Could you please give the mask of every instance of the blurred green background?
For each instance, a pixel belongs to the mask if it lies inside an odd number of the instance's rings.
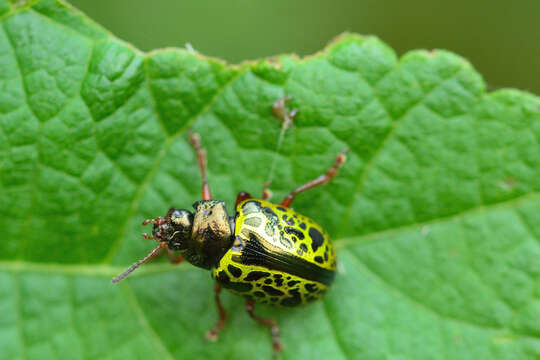
[[[311,54],[321,49],[337,35],[345,31],[376,35],[396,50],[400,55],[409,50],[421,48],[429,49],[438,48],[447,49],[468,58],[485,79],[490,90],[505,87],[513,87],[540,94],[540,0],[493,1],[485,0],[459,0],[449,1],[427,0],[412,1],[364,0],[343,0],[339,1],[307,0],[286,1],[236,0],[221,1],[211,0],[71,0],[72,4],[121,38],[146,51],[164,47],[182,47],[188,42],[201,53],[221,58],[233,63],[283,53]]]

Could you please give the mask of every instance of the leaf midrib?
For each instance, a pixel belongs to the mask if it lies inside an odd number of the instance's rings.
[[[438,319],[447,320],[467,326],[471,326],[486,331],[501,332],[506,332],[511,336],[538,341],[540,338],[530,334],[517,332],[511,328],[505,327],[496,327],[465,320],[461,318],[440,314],[434,309],[427,305],[420,302],[412,297],[402,290],[387,281],[367,266],[356,256],[350,252],[346,252],[346,257],[350,258],[350,260],[359,266],[357,267],[372,277],[379,283],[397,296],[403,299],[417,308]]]
[[[472,215],[485,213],[497,209],[511,208],[517,204],[532,200],[540,200],[540,192],[532,192],[524,195],[508,199],[504,201],[496,202],[486,205],[482,205],[463,210],[463,211],[445,216],[432,219],[422,222],[418,222],[379,231],[372,232],[352,237],[345,237],[334,240],[336,248],[346,248],[352,245],[361,243],[363,244],[370,243],[418,228],[422,229],[423,227],[445,222],[457,220]]]
[[[452,221],[475,214],[479,214],[497,209],[510,208],[514,206],[518,203],[522,203],[533,199],[535,200],[540,199],[540,192],[533,192],[519,197],[510,199],[502,202],[479,206],[474,208],[468,209],[460,213],[427,221],[365,234],[360,236],[335,239],[335,245],[337,249],[345,249],[351,246],[355,245],[372,243],[397,234],[407,232],[418,228],[448,221]],[[103,263],[89,264],[71,264],[30,262],[17,260],[11,261],[0,261],[0,271],[57,273],[69,275],[90,275],[97,276],[112,277],[125,270],[128,264],[117,266]],[[149,264],[136,272],[133,276],[162,273],[173,271],[195,269],[188,264],[173,265],[171,264]]]
[[[137,317],[139,324],[144,330],[147,334],[149,339],[159,351],[164,358],[162,359],[173,360],[174,358],[163,342],[153,328],[149,322],[147,317],[141,307],[133,291],[128,282],[123,282],[119,285],[121,290],[127,303]]]

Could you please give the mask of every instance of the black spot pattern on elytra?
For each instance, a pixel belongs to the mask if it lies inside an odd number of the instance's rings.
[[[242,205],[242,210],[244,215],[249,215],[247,214],[255,213],[260,211],[261,203],[257,201],[253,200],[249,201],[248,201]]]
[[[274,226],[272,222],[267,222],[265,226],[265,232],[268,236],[273,237],[273,236],[275,232],[276,231]]]
[[[324,255],[324,260],[327,261],[328,259],[328,252],[325,252]]]
[[[284,231],[289,234],[292,234],[296,236],[301,240],[304,239],[305,236],[304,235],[302,232],[292,227],[288,227],[288,226],[284,228]]]
[[[229,271],[233,276],[237,278],[241,276],[242,274],[242,273],[241,269],[236,267],[232,265],[228,265],[228,267],[227,267]]]
[[[251,271],[244,279],[244,281],[255,281],[260,279],[264,277],[270,276],[271,274],[267,272],[259,271]]]
[[[301,282],[297,280],[292,280],[287,283],[288,287],[292,287]]]
[[[217,277],[218,282],[225,288],[233,290],[239,292],[246,292],[252,289],[253,285],[249,283],[237,282],[231,282],[229,277],[228,276],[225,272],[226,271],[220,271]]]
[[[278,220],[278,216],[277,215],[271,208],[267,207],[262,207],[262,211],[265,216],[270,220],[274,220],[274,221]]]
[[[289,295],[293,295],[290,297],[286,298],[281,301],[281,305],[286,306],[295,306],[300,304],[302,300],[299,291],[296,289],[294,289],[289,291]]]
[[[281,287],[283,284],[283,279],[281,278],[277,278],[279,279],[275,279],[275,282],[278,287]]]
[[[286,212],[287,210],[285,208],[281,207],[277,207],[277,209],[283,212]]]
[[[310,227],[309,231],[309,235],[312,239],[311,247],[314,253],[323,243],[324,239],[322,235],[316,228],[312,227]]]
[[[230,278],[228,276],[225,271],[220,271],[218,274],[217,279],[219,283],[225,284],[230,282]]]
[[[306,229],[306,224],[302,222],[299,224],[299,227],[304,230]]]
[[[303,252],[307,252],[308,250],[308,249],[305,243],[301,243],[303,244],[300,244],[300,248]]]
[[[324,261],[322,257],[320,256],[316,256],[314,259],[316,262],[322,264]]]
[[[293,218],[290,218],[286,221],[288,225],[293,226],[295,225],[295,222]]]
[[[256,216],[249,217],[244,220],[244,224],[254,227],[259,227],[262,221],[261,218],[255,215]]]
[[[312,293],[313,292],[317,291],[317,286],[314,284],[309,283],[304,285],[306,286],[305,287],[307,291]]]
[[[247,242],[241,255],[232,254],[232,261],[245,265],[250,265],[263,266],[267,269],[281,273],[290,274],[304,279],[322,283],[326,285],[330,285],[335,277],[335,271],[321,267],[317,264],[311,261],[284,251],[271,251],[265,247],[252,231],[249,235],[251,240]]]
[[[282,274],[273,274],[273,277],[277,279],[278,278],[282,278]]]
[[[253,287],[253,285],[249,283],[244,283],[238,282],[240,283],[233,282],[226,286],[225,285],[223,286],[229,289],[234,290],[238,292],[246,292],[250,291]]]
[[[272,284],[273,280],[269,278],[267,279],[265,279],[264,283],[268,285],[271,284]]]
[[[270,286],[266,286],[266,285],[262,287],[263,291],[264,291],[268,294],[272,296],[282,296],[284,293],[281,291]]]
[[[287,222],[287,215],[285,214],[283,215],[282,216],[282,220],[286,222]]]
[[[281,244],[287,248],[290,249],[294,246],[293,245],[290,240],[282,236],[279,239]]]
[[[257,297],[264,297],[265,295],[266,294],[261,291],[255,291],[253,294]]]

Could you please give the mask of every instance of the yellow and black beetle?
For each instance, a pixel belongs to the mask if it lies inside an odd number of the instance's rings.
[[[264,186],[262,199],[255,199],[246,192],[240,192],[237,197],[234,217],[228,216],[224,201],[212,199],[206,176],[206,153],[197,134],[190,134],[190,141],[196,152],[202,179],[202,200],[193,203],[194,211],[172,208],[164,216],[145,220],[142,225],[153,223],[152,235],[142,234],[146,238],[161,242],[147,256],[134,264],[123,273],[113,279],[115,283],[123,279],[140,265],[166,247],[169,252],[171,261],[177,263],[185,259],[193,265],[210,270],[215,281],[215,296],[219,317],[215,325],[206,335],[208,340],[215,340],[226,322],[227,314],[221,303],[219,296],[221,289],[225,288],[246,298],[246,310],[252,318],[271,329],[274,350],[276,354],[282,349],[278,327],[273,319],[259,317],[254,314],[254,302],[283,306],[295,306],[321,298],[332,283],[336,269],[336,254],[327,232],[312,220],[289,208],[298,193],[329,182],[338,172],[339,167],[344,163],[347,149],[339,154],[328,171],[317,178],[297,188],[286,196],[280,204],[268,203],[269,191]],[[297,112],[285,109],[286,97],[275,102],[273,109],[275,114],[290,122]],[[174,257],[174,251],[179,251],[179,255]]]

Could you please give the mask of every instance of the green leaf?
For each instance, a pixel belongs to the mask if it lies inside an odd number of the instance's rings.
[[[319,221],[334,238],[341,266],[335,284],[324,300],[298,309],[276,309],[259,306],[256,312],[278,319],[284,344],[283,359],[539,359],[540,351],[540,98],[512,89],[486,93],[483,80],[466,60],[446,51],[411,51],[400,58],[377,38],[345,34],[320,53],[303,60],[289,55],[232,66],[188,50],[168,49],[144,54],[119,40],[64,3],[52,0],[9,3],[0,0],[0,312],[0,359],[163,359],[208,358],[250,359],[271,357],[270,334],[246,316],[242,299],[226,292],[222,297],[231,317],[217,342],[207,344],[202,339],[217,317],[209,273],[189,265],[149,264],[115,287],[109,279],[148,252],[152,244],[140,238],[142,219],[163,214],[170,206],[188,207],[200,197],[200,178],[192,149],[185,138],[188,127],[200,133],[208,152],[209,177],[214,196],[232,203],[238,190],[259,193],[275,161],[272,188],[276,202],[294,187],[321,174],[346,145],[352,150],[345,166],[333,183],[298,196],[295,209]],[[287,93],[300,114],[285,135],[282,146],[276,151],[281,124],[270,112],[272,102]]]

